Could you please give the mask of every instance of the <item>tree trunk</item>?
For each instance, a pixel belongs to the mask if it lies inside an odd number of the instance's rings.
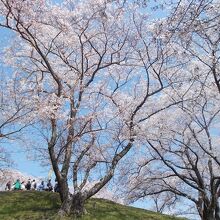
[[[205,208],[203,211],[203,213],[202,220],[216,220],[215,217],[215,211],[214,210]]]
[[[59,216],[63,216],[68,215],[66,216],[70,215],[71,211],[72,203],[72,198],[70,194],[69,193],[68,185],[66,181],[62,180],[60,181],[58,181],[59,186],[59,190],[60,198],[62,203],[58,213]]]
[[[215,218],[216,220],[220,220],[220,212],[219,201],[220,199],[218,198],[215,211]]]
[[[59,216],[65,216],[74,215],[75,217],[79,217],[86,213],[85,204],[86,199],[82,194],[81,192],[78,193],[73,195],[69,195],[68,198],[67,198],[62,202],[61,207],[58,213]]]
[[[78,194],[73,195],[72,200],[72,206],[71,211],[74,215],[75,216],[79,217],[86,213],[85,204],[86,199],[84,197],[81,192],[76,193]]]
[[[207,213],[203,216],[202,220],[215,220],[214,213]]]
[[[201,218],[201,220],[220,220],[220,212],[218,200],[213,204],[207,203],[209,202],[205,203],[203,199],[202,200],[200,196],[199,202],[197,204],[197,209]]]
[[[58,212],[58,215],[62,217],[65,216],[69,216],[71,213],[72,202],[71,198],[66,198],[62,203],[60,208]]]
[[[59,190],[60,198],[62,203],[68,199],[69,194],[69,190],[68,185],[66,180],[61,180],[59,181],[58,179]]]

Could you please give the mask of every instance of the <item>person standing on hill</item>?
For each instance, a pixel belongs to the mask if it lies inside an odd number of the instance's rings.
[[[21,190],[25,190],[26,189],[25,184],[25,182],[23,180],[21,183]]]
[[[11,189],[11,181],[8,181],[6,184],[5,190],[8,191],[12,190]]]
[[[19,179],[17,179],[17,181],[13,184],[14,186],[14,190],[21,190],[21,184]]]
[[[59,192],[60,189],[59,186],[57,179],[55,179],[55,181],[54,192],[60,193]]]
[[[53,187],[51,181],[51,179],[49,179],[47,185],[47,191],[53,191]]]
[[[46,189],[45,188],[44,181],[42,181],[40,185],[38,187],[38,191],[42,191]]]
[[[30,190],[31,188],[31,183],[29,178],[28,181],[26,185],[25,186],[26,190]]]
[[[31,188],[32,190],[36,190],[37,186],[36,182],[35,181],[34,179],[31,184]]]

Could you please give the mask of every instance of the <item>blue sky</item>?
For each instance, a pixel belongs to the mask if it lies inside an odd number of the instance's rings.
[[[11,167],[18,170],[23,173],[24,173],[37,177],[43,177],[47,178],[49,171],[50,171],[50,167],[44,167],[40,166],[39,162],[35,160],[35,161],[31,159],[28,159],[28,155],[25,149],[24,150],[21,146],[17,146],[15,142],[14,144],[8,144],[8,148],[9,146],[11,150],[10,151],[11,156],[14,162],[14,165]]]
[[[38,176],[47,177],[50,169],[50,167],[46,168],[47,167],[42,167],[40,166],[38,161],[31,160],[26,157],[28,157],[26,149],[18,146],[18,145],[14,140],[13,142],[9,141],[6,143],[0,143],[2,145],[8,150],[14,163],[13,167],[12,168],[33,176]],[[3,57],[2,51],[5,46],[6,48],[12,36],[11,32],[1,27],[0,32],[0,59],[1,61]],[[10,74],[10,70],[8,69],[0,63],[0,71],[4,71],[4,73],[9,74]]]

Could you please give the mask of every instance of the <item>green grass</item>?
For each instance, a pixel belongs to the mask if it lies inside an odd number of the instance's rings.
[[[56,214],[58,210],[60,203],[59,197],[57,193],[46,192],[27,191],[23,192],[0,192],[0,219],[3,220],[53,220],[61,220]],[[180,220],[181,218],[172,217],[141,209],[125,206],[106,200],[102,199],[91,199],[86,205],[87,215],[83,216],[80,220]],[[70,218],[62,218],[62,220],[67,220],[74,219],[69,217]]]

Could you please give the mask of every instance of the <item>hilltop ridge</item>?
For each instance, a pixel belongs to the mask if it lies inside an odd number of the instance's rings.
[[[60,203],[58,194],[49,192],[27,191],[21,191],[17,192],[13,191],[8,192],[0,192],[1,199],[0,202],[0,219],[3,220],[51,220],[69,220],[74,218],[58,218],[56,213],[59,208]],[[80,220],[181,220],[185,219],[161,214],[146,210],[127,206],[116,203],[108,200],[102,199],[92,198],[86,205],[87,215],[83,216]]]

